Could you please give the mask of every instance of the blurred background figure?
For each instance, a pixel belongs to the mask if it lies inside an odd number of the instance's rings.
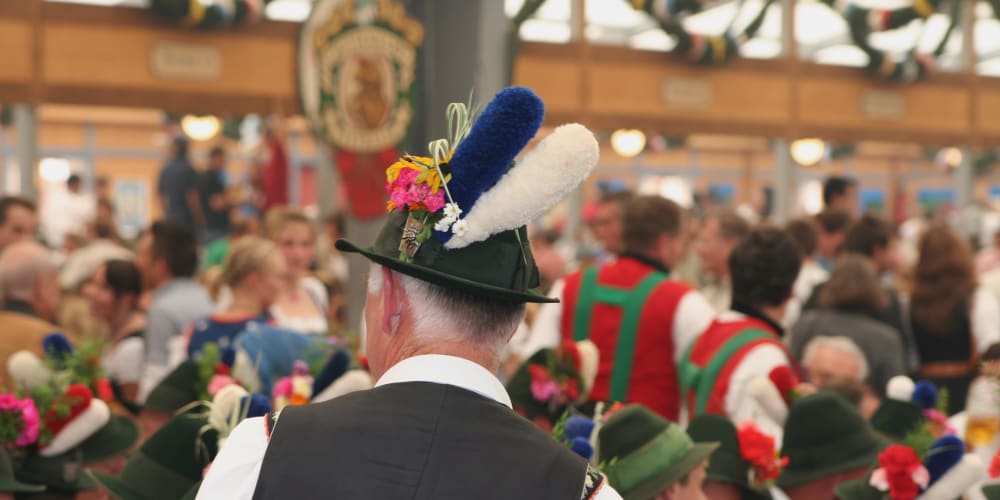
[[[26,199],[14,196],[0,197],[0,253],[9,245],[18,241],[34,239],[38,223],[35,203]]]
[[[874,268],[868,260],[858,255],[846,255],[839,260],[829,280],[823,287],[819,297],[820,309],[806,310],[795,325],[787,341],[793,354],[805,364],[805,348],[814,339],[821,337],[833,337],[850,339],[858,346],[866,359],[863,381],[881,395],[890,377],[906,373],[904,362],[903,347],[899,331],[871,317],[884,308],[888,299],[877,278]]]
[[[187,226],[171,221],[161,221],[153,224],[148,232],[139,240],[136,263],[142,272],[145,291],[151,293],[151,300],[148,310],[148,326],[146,332],[146,361],[143,377],[140,384],[138,401],[143,402],[150,391],[171,371],[171,351],[177,352],[184,347],[182,333],[195,320],[209,315],[213,309],[212,301],[206,290],[193,278],[198,266],[198,253],[196,236]]]
[[[787,329],[791,328],[799,318],[803,306],[812,295],[815,287],[829,279],[829,272],[822,268],[816,261],[814,257],[817,244],[817,232],[814,220],[806,218],[799,218],[788,223],[785,230],[797,243],[802,253],[803,259],[799,275],[793,288],[792,297],[789,301],[782,324]]]
[[[196,234],[205,227],[205,220],[198,191],[198,174],[189,159],[188,146],[188,140],[182,136],[174,138],[169,151],[169,159],[160,171],[157,190],[162,211],[165,219],[195,229]]]
[[[972,253],[968,243],[953,230],[945,226],[933,226],[926,231],[920,241],[920,255],[915,269],[910,314],[916,345],[921,361],[919,374],[949,392],[949,413],[956,413],[964,407],[970,383],[977,373],[978,359],[991,345],[1000,341],[1000,307],[995,296],[984,288],[977,285]]]
[[[623,228],[623,221],[624,205],[635,195],[629,191],[618,191],[602,195],[596,206],[595,212],[590,225],[590,229],[605,255],[599,261],[606,262],[620,255],[624,251]]]
[[[102,367],[114,387],[116,399],[128,412],[137,413],[139,408],[136,402],[145,362],[147,318],[139,303],[143,289],[141,272],[132,260],[110,260],[98,265],[84,289],[93,317],[105,324],[107,334]]]
[[[200,204],[204,213],[204,228],[201,237],[202,244],[208,245],[221,238],[227,237],[231,230],[231,213],[232,205],[229,200],[228,185],[228,173],[226,167],[227,158],[225,149],[220,146],[215,146],[210,150],[207,168],[199,175],[197,186]]]
[[[325,313],[330,301],[325,288],[312,272],[315,256],[317,233],[312,221],[300,210],[287,207],[278,207],[268,212],[265,225],[268,236],[278,247],[285,260],[285,284],[271,308],[271,313],[276,326],[307,334],[326,335],[329,331]]]
[[[234,245],[223,265],[220,279],[230,292],[230,302],[225,308],[195,322],[188,334],[185,359],[197,359],[206,343],[213,343],[222,348],[228,348],[237,336],[245,331],[270,322],[269,309],[284,288],[287,274],[285,259],[273,242],[259,237],[245,237]]]
[[[337,250],[334,246],[337,240],[341,238],[344,234],[345,214],[336,212],[326,217],[324,224],[328,246],[327,250],[328,254],[326,261],[326,267],[336,280],[342,284],[347,283],[348,275],[348,261],[346,256]]]
[[[2,303],[0,310],[0,322],[3,339],[0,343],[0,359],[7,360],[11,354],[20,350],[27,350],[43,356],[42,339],[48,334],[58,331],[58,327],[52,324],[59,300],[57,265],[50,252],[44,247],[34,241],[20,241],[8,245],[0,255],[0,299]],[[7,370],[0,370],[0,382],[10,388]]]
[[[862,383],[868,376],[869,368],[865,355],[858,346],[847,336],[821,336],[811,339],[804,347],[802,359],[802,366],[806,373],[809,382],[819,388],[827,388],[839,380],[850,380]]]
[[[731,308],[732,288],[729,267],[729,258],[737,244],[750,233],[751,225],[733,210],[721,209],[709,214],[703,221],[694,247],[700,261],[702,274],[705,284],[701,289],[701,293],[717,312],[724,312]]]
[[[831,210],[824,210],[815,216],[817,224],[817,234],[815,260],[823,269],[830,271],[841,250],[847,229],[851,222],[851,216],[847,211]]]
[[[826,179],[823,184],[823,194],[824,210],[842,211],[847,213],[852,216],[856,215],[859,207],[858,184],[856,180],[851,178],[839,176],[831,176]]]

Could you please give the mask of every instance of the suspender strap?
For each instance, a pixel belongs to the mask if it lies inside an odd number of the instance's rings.
[[[593,266],[584,270],[579,290],[576,308],[574,312],[574,327],[573,336],[575,341],[579,342],[589,338],[593,307],[597,285],[597,281],[598,267]]]
[[[696,390],[696,401],[694,415],[703,413],[712,394],[718,376],[728,362],[737,361],[731,358],[739,351],[750,344],[775,337],[767,332],[754,328],[743,331],[727,340],[713,353],[705,366],[699,369],[693,362],[688,361],[691,350],[690,346],[685,355],[685,364],[693,368],[684,367],[683,371],[685,375],[681,377],[682,387],[685,395],[690,389]]]
[[[623,318],[620,327],[610,383],[609,402],[624,402],[631,377],[640,319],[645,304],[649,296],[656,287],[668,277],[664,274],[659,272],[652,272],[639,282],[637,286],[623,295],[624,303]]]

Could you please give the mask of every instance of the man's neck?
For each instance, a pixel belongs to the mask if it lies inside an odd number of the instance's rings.
[[[636,260],[665,273],[669,273],[671,266],[660,259],[654,258],[647,254],[639,252],[625,252],[619,257],[624,258],[630,258]]]
[[[393,366],[406,359],[417,356],[431,354],[455,356],[476,363],[492,373],[497,373],[500,364],[497,356],[473,344],[450,341],[430,341],[423,344],[416,344],[408,343],[395,347],[389,346],[383,369],[383,374]],[[458,336],[454,338],[462,338]]]

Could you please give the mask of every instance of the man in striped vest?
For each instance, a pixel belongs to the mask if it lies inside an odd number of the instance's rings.
[[[770,434],[781,435],[780,422],[769,422],[750,394],[751,382],[759,378],[771,379],[779,387],[797,384],[799,371],[795,360],[782,342],[782,329],[778,323],[782,318],[801,264],[801,252],[792,237],[783,230],[771,227],[762,227],[752,231],[734,250],[728,261],[734,290],[730,310],[720,315],[705,332],[682,355],[679,370],[679,377],[689,415],[708,413],[725,416],[735,422],[754,419]]]
[[[715,315],[713,309],[698,292],[670,277],[670,268],[680,260],[685,248],[683,210],[673,202],[658,196],[639,196],[626,203],[624,215],[624,253],[614,261],[599,267],[585,269],[567,277],[563,293],[560,326],[562,338],[578,340],[590,339],[598,347],[600,358],[597,376],[591,395],[591,401],[616,401],[642,404],[670,420],[679,421],[681,403],[675,363],[687,347],[710,323]]]

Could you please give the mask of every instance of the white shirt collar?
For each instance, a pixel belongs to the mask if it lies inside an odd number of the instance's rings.
[[[377,387],[388,384],[410,382],[425,382],[451,385],[477,393],[512,408],[512,403],[504,386],[492,373],[477,363],[456,356],[431,354],[411,357],[397,363],[384,373],[374,386]]]

